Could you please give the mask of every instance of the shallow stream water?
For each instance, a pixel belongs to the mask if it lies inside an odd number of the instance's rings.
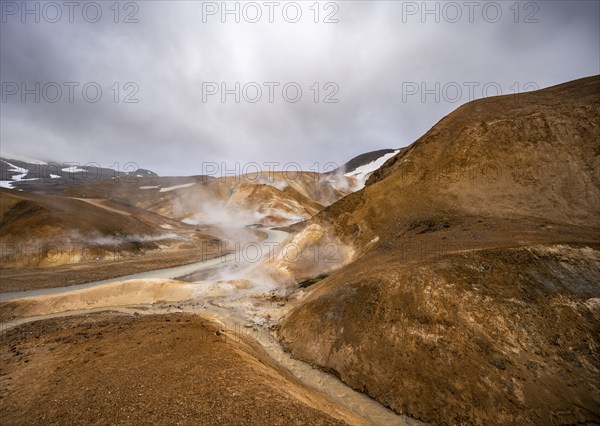
[[[338,404],[350,410],[374,425],[416,425],[422,423],[403,415],[399,415],[362,393],[355,391],[336,377],[299,360],[293,358],[272,335],[268,327],[256,320],[258,316],[267,316],[270,311],[266,308],[256,307],[254,302],[263,295],[245,289],[243,298],[233,294],[229,297],[221,295],[213,296],[200,292],[197,298],[183,303],[162,303],[125,307],[107,307],[59,312],[47,315],[20,318],[1,325],[4,330],[29,322],[45,319],[106,311],[116,311],[125,313],[154,314],[177,312],[187,312],[200,315],[218,321],[229,335],[235,337],[243,334],[254,339],[280,367],[290,372],[305,385],[316,390]],[[243,277],[244,272],[265,259],[266,253],[257,261],[249,262],[230,254],[225,256],[181,266],[145,272],[112,279],[71,286],[1,294],[1,301],[30,297],[61,294],[66,295],[71,291],[87,289],[118,281],[157,278],[172,279],[210,269],[227,269],[236,264],[236,276]],[[266,240],[270,246],[283,242],[288,233],[268,229]],[[216,284],[206,281],[196,283],[203,287]]]

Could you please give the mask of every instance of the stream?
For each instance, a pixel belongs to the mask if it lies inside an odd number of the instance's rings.
[[[338,404],[352,411],[374,425],[415,425],[423,423],[403,415],[399,415],[364,394],[352,389],[336,377],[292,357],[273,336],[266,324],[261,324],[255,320],[257,316],[264,315],[266,311],[253,307],[253,297],[259,296],[258,289],[254,292],[246,290],[244,296],[233,295],[229,297],[200,294],[193,300],[181,303],[143,305],[95,308],[68,311],[16,319],[0,324],[3,331],[21,324],[44,319],[108,311],[115,311],[124,313],[155,314],[177,312],[193,313],[219,322],[229,335],[243,334],[253,338],[280,367],[290,372],[305,385],[316,390]],[[241,277],[266,259],[269,253],[263,252],[258,260],[248,261],[234,253],[204,261],[181,266],[144,272],[112,279],[98,281],[72,286],[0,294],[0,301],[61,294],[88,289],[119,281],[156,278],[173,279],[189,276],[208,270],[234,270],[237,277]],[[283,242],[287,236],[287,232],[265,229],[267,246],[272,247]],[[204,287],[217,284],[210,281],[197,281],[193,283]]]

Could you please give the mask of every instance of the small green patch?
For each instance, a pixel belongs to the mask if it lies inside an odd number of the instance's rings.
[[[308,279],[298,283],[298,286],[302,288],[306,288],[328,277],[328,274],[321,274],[321,275]]]

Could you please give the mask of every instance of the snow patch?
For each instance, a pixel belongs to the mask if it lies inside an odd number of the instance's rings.
[[[388,160],[397,154],[400,150],[395,151],[384,155],[375,160],[370,163],[364,165],[357,168],[353,171],[345,174],[344,176],[350,177],[354,177],[357,181],[358,189],[362,189],[365,185],[368,178],[373,172],[377,170]]]
[[[27,174],[28,172],[28,170],[17,166],[5,160],[1,160],[5,163],[12,167],[12,169],[7,170],[9,171],[23,173]]]
[[[185,184],[177,185],[171,187],[163,188],[160,189],[159,192],[166,192],[181,188],[189,187],[193,185],[195,185],[195,183],[189,183]]]
[[[155,189],[159,188],[158,184],[157,186],[142,186],[138,188],[140,189],[144,189],[142,190],[151,189]]]
[[[12,167],[7,171],[21,173],[18,175],[13,175],[11,179],[13,182],[16,181],[21,181],[27,175],[29,171],[26,169],[17,166],[4,160],[2,160],[2,161]],[[11,182],[9,181],[3,181],[6,182]]]
[[[69,166],[71,167],[67,167],[60,169],[64,172],[72,173],[81,172],[86,172],[86,170],[82,169],[77,166]]]

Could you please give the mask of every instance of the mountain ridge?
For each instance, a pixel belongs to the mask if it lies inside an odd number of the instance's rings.
[[[330,275],[312,285],[281,322],[278,335],[293,355],[336,374],[347,384],[366,393],[396,411],[429,423],[520,424],[543,424],[600,421],[598,390],[600,311],[600,174],[597,166],[600,153],[600,75],[536,92],[479,100],[458,108],[372,175],[365,188],[339,200],[305,223],[294,226],[294,239],[309,248],[323,241],[338,241],[339,251],[351,254],[326,272]],[[299,280],[306,279],[299,260],[281,266]],[[321,237],[310,241],[317,229]],[[324,272],[314,268],[313,277]]]

